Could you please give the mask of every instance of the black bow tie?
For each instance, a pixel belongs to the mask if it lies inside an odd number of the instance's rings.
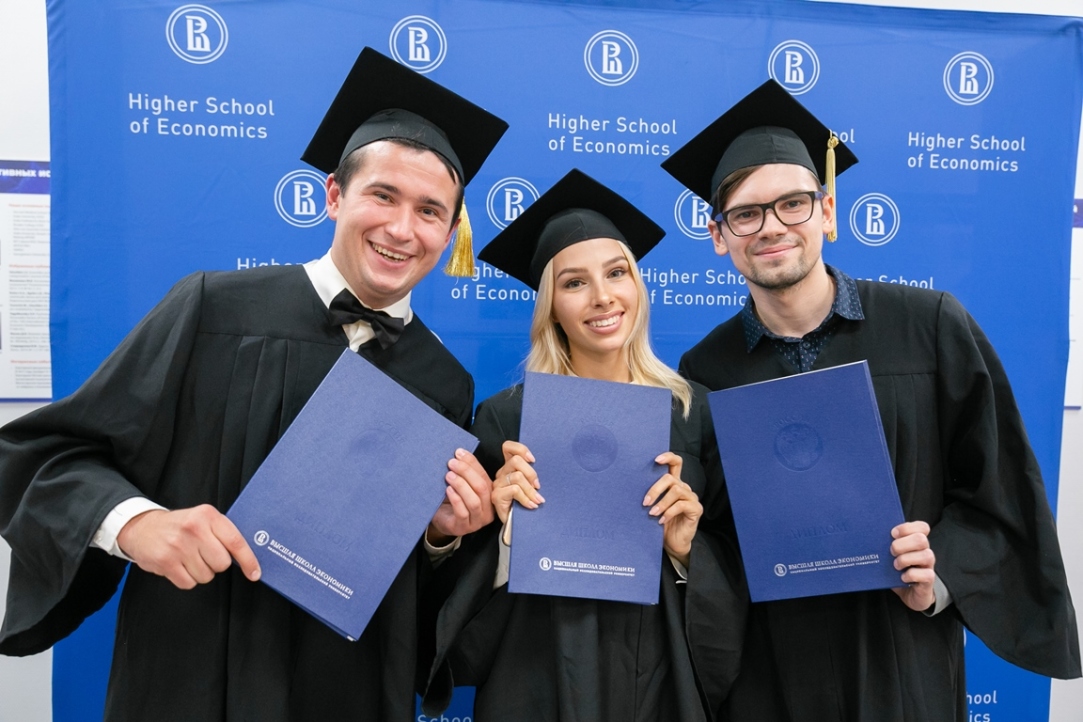
[[[345,325],[355,323],[362,320],[370,324],[377,340],[382,349],[386,349],[398,340],[404,328],[404,319],[392,317],[385,312],[371,309],[366,307],[347,289],[343,289],[331,302],[329,311],[332,322],[336,325]]]

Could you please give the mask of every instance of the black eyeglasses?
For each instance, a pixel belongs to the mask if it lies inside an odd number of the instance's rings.
[[[811,218],[816,201],[822,200],[824,193],[819,191],[802,191],[788,194],[768,203],[743,205],[722,212],[714,216],[714,220],[719,223],[724,222],[733,234],[738,237],[751,235],[759,232],[763,227],[768,209],[772,210],[780,222],[787,226],[797,225],[806,222]]]

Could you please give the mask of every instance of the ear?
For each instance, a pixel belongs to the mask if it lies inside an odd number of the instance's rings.
[[[342,193],[342,189],[334,178],[334,174],[330,174],[327,178],[325,184],[327,209],[329,218],[337,221],[340,200]]]
[[[452,226],[448,233],[447,237],[446,237],[441,250],[442,251],[447,248],[448,245],[454,236],[462,221],[461,215]]]
[[[836,229],[836,224],[835,201],[834,197],[825,193],[821,202],[822,208],[822,230],[825,236]]]
[[[708,222],[709,229],[713,242],[715,253],[720,256],[726,256],[729,251],[728,246],[720,230],[719,223],[712,220]]]

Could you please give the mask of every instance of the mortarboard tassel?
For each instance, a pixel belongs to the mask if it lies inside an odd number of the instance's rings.
[[[838,145],[839,141],[838,137],[832,131],[827,144],[825,171],[825,183],[827,192],[835,201],[835,208],[838,209],[836,190],[836,161],[834,148]],[[837,221],[834,229],[828,234],[827,239],[830,242],[834,242],[837,238]]]
[[[464,199],[461,209],[458,226],[451,256],[444,270],[445,275],[460,277],[472,277],[474,272],[474,256],[472,246],[472,231]]]

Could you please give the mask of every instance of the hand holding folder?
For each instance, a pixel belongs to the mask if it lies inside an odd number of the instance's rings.
[[[446,496],[448,463],[458,449],[474,450],[478,441],[419,400],[356,353],[345,351],[227,513],[253,548],[263,570],[261,580],[350,640],[358,639]]]
[[[538,460],[533,466],[546,491],[546,502],[536,509],[522,508],[516,515],[510,567],[509,591],[657,604],[663,542],[661,525],[643,504],[646,493],[666,471],[654,461],[659,450],[669,447],[671,393],[666,389],[554,375],[530,373],[525,382],[520,439]]]
[[[697,530],[703,508],[690,486],[681,480],[682,458],[671,452],[666,452],[655,458],[655,463],[666,466],[667,471],[648,491],[643,501],[643,506],[649,506],[648,515],[656,518],[663,527],[663,545],[667,553],[683,565],[688,566],[692,540]],[[534,456],[523,443],[508,440],[503,445],[506,463],[497,473],[492,496],[500,521],[508,527],[504,537],[505,544],[511,545],[510,520],[513,500],[528,509],[536,509],[545,501],[540,492],[540,481],[533,468]]]
[[[863,361],[714,392],[708,395],[752,600],[756,602],[898,586],[903,585],[891,551],[891,530],[903,523],[903,515],[867,364]]]

